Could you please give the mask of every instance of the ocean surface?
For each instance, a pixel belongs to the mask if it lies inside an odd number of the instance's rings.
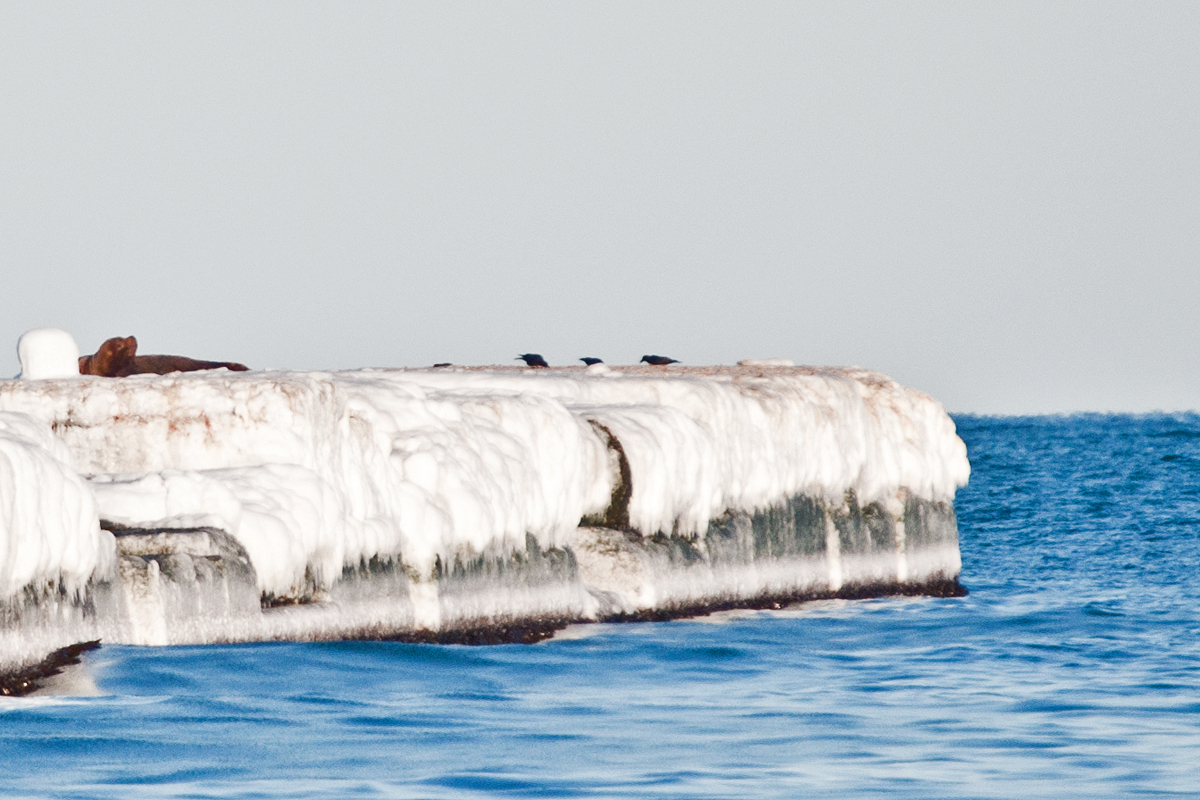
[[[820,602],[769,612],[737,612],[674,622],[578,626],[540,645],[483,647],[358,643],[146,648],[105,645],[59,679],[55,694],[0,701],[0,795],[16,797],[457,798],[502,797],[677,798],[1067,798],[1200,797],[1200,415],[955,418],[974,467],[971,482],[957,496],[966,598]]]

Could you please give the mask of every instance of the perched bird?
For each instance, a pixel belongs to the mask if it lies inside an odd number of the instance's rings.
[[[584,357],[579,359],[581,361],[585,363],[585,365],[589,366],[600,363],[604,363],[601,359],[593,357]]]
[[[434,368],[443,368],[453,366],[452,362],[440,362],[433,365]]]
[[[526,353],[515,357],[518,359],[524,360],[527,365],[531,367],[542,368],[547,368],[549,365],[540,354],[532,353]]]
[[[657,355],[644,355],[640,361],[657,366],[663,366],[679,362],[675,359]]]

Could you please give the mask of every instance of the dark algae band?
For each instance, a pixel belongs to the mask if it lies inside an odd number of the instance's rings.
[[[533,619],[502,624],[482,624],[436,631],[422,630],[384,634],[362,631],[358,634],[335,637],[327,641],[389,641],[417,644],[485,646],[513,644],[532,644],[552,638],[554,634],[572,624],[659,622],[703,616],[717,612],[741,609],[779,609],[789,604],[834,599],[858,600],[894,596],[923,596],[943,598],[966,597],[969,591],[956,579],[931,581],[923,584],[863,584],[845,587],[835,592],[813,592],[743,599],[734,599],[684,606],[647,609],[632,613],[618,613],[599,619],[563,618]],[[101,642],[97,640],[70,645],[55,651],[38,663],[21,669],[0,673],[0,696],[18,697],[31,694],[41,688],[47,678],[60,674],[66,667],[79,664],[84,653],[101,648]]]
[[[99,648],[99,640],[74,644],[57,650],[36,664],[12,671],[0,673],[0,696],[23,696],[39,690],[46,679],[59,674],[68,666],[79,664],[83,653]]]

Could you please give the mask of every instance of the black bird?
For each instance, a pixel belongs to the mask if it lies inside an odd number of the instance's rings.
[[[679,362],[675,359],[657,355],[644,355],[640,361],[657,366],[663,366]]]
[[[547,368],[549,365],[540,354],[532,353],[526,353],[515,357],[518,359],[524,360],[527,366],[539,368]]]
[[[604,363],[601,359],[592,357],[584,357],[579,359],[581,361],[585,363],[585,365],[589,366],[600,363]]]
[[[452,362],[442,362],[440,363],[436,363],[432,366],[435,368],[441,368],[453,366]]]

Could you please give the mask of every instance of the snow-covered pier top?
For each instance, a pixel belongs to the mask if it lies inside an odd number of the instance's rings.
[[[862,370],[790,367],[594,367],[583,368],[463,367],[315,372],[226,372],[0,381],[0,663],[24,657],[20,651],[93,638],[148,644],[255,639],[414,635],[453,638],[456,632],[692,611],[712,607],[841,594],[936,591],[956,586],[960,564],[952,496],[970,474],[964,446],[939,402],[877,373]]]

